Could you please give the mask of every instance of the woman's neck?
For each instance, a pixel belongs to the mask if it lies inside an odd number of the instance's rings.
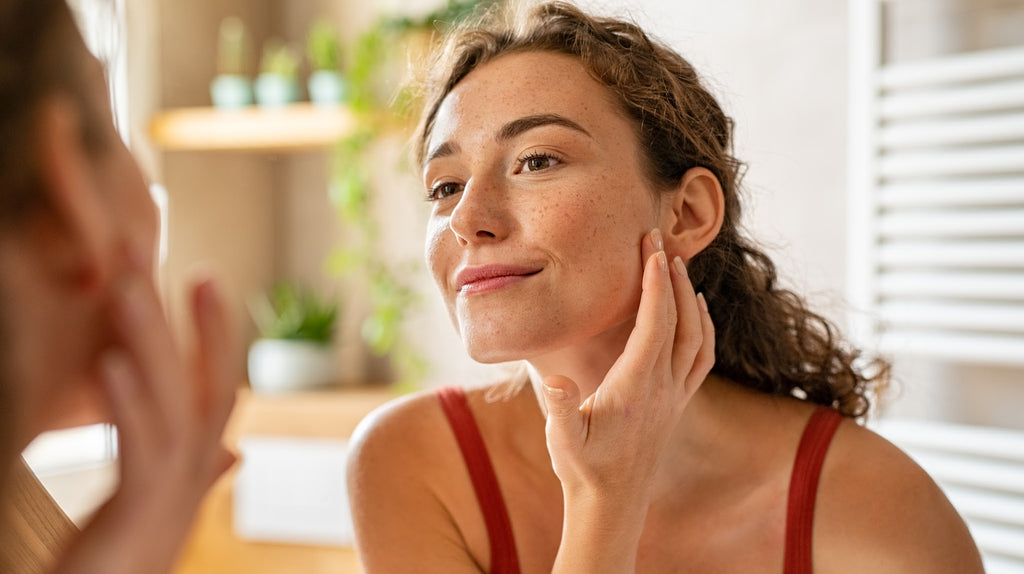
[[[748,476],[749,472],[737,473],[736,468],[745,468],[751,471],[769,463],[767,453],[760,454],[750,448],[755,441],[751,438],[760,428],[770,433],[776,429],[765,429],[757,415],[766,402],[776,402],[776,408],[789,401],[761,393],[715,375],[710,375],[691,399],[665,448],[663,461],[655,482],[654,498],[685,496],[689,485],[699,490],[701,485],[716,483],[721,485]],[[552,362],[528,361],[528,373],[539,408],[546,415],[541,386],[544,375],[563,374],[577,383],[582,401],[598,388],[614,361],[579,353],[565,370],[552,370]]]
[[[531,381],[538,396],[542,396],[539,392],[544,377],[555,375],[565,376],[576,384],[582,398],[586,398],[596,391],[615,362],[622,354],[633,326],[631,321],[589,338],[584,342],[553,351],[540,356],[530,358],[526,360]],[[546,412],[542,403],[542,412]]]

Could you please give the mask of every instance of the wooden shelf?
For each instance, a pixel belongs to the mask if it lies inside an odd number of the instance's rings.
[[[349,133],[355,123],[352,115],[344,106],[332,107],[315,106],[309,103],[297,103],[281,109],[264,109],[254,106],[236,110],[221,110],[210,107],[182,108],[162,112],[153,119],[150,126],[150,136],[155,144],[165,150],[208,150],[295,151],[322,148],[332,145]]]

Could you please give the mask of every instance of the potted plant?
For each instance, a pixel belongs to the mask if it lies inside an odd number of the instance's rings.
[[[299,100],[298,71],[299,59],[294,49],[277,38],[272,38],[265,43],[261,60],[261,72],[256,81],[256,101],[262,107],[268,108],[281,107]]]
[[[247,32],[243,23],[238,17],[227,17],[220,23],[218,43],[218,73],[211,83],[211,98],[215,107],[222,109],[235,109],[251,105],[253,101],[252,82],[245,72],[245,60],[247,41]]]
[[[248,357],[249,378],[253,389],[258,392],[275,393],[321,387],[337,381],[337,357],[332,343],[338,312],[337,304],[322,298],[310,291],[292,283],[281,283],[274,287],[269,296],[258,299],[251,304],[250,309],[261,337],[250,346]]]
[[[317,105],[332,106],[336,105],[343,101],[346,95],[345,84],[340,71],[340,44],[337,32],[330,22],[324,19],[320,19],[313,23],[307,35],[306,47],[307,55],[311,70],[311,74],[308,80],[308,89],[310,101]]]

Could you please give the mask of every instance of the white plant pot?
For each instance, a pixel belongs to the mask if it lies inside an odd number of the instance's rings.
[[[253,91],[251,79],[243,76],[222,74],[215,77],[210,86],[212,101],[215,107],[222,110],[243,108],[253,103]]]
[[[332,345],[307,341],[272,339],[259,339],[250,346],[248,356],[249,380],[254,391],[265,393],[281,393],[318,388],[335,383],[337,379],[337,363],[335,351]]]
[[[346,86],[344,78],[337,72],[326,70],[317,70],[311,74],[308,80],[308,91],[311,102],[317,105],[327,107],[336,106],[342,102],[346,96]]]
[[[299,97],[299,87],[297,81],[277,74],[263,73],[257,77],[255,85],[255,98],[259,106],[263,108],[280,108],[297,101]]]

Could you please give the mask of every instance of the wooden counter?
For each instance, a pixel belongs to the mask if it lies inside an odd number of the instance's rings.
[[[174,574],[356,574],[362,572],[355,550],[350,548],[304,546],[250,542],[239,539],[232,530],[232,489],[235,473],[232,469],[213,487],[201,507]],[[387,387],[356,387],[328,391],[277,396],[257,395],[245,390],[240,392],[236,407],[226,431],[227,444],[235,445],[240,437],[247,435],[276,435],[308,437],[347,438],[364,415],[396,395]]]

